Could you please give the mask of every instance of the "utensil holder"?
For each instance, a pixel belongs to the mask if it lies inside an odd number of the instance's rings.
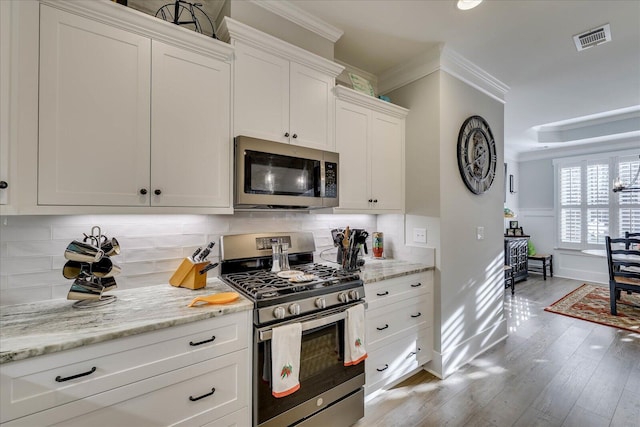
[[[207,276],[206,272],[202,273],[199,272],[209,264],[209,261],[200,262],[194,263],[190,258],[185,258],[169,280],[169,282],[172,286],[179,287],[183,287],[194,290],[202,288],[206,286],[206,282]]]

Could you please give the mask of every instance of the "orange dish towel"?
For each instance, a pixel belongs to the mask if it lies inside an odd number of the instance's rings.
[[[366,359],[368,357],[364,343],[365,328],[364,315],[364,304],[358,304],[348,309],[346,314],[345,337],[345,348],[344,365],[347,366],[355,365]]]
[[[302,331],[302,326],[300,322],[272,328],[271,352],[272,371],[272,395],[277,398],[284,397],[293,393],[300,388],[299,377],[300,358]]]

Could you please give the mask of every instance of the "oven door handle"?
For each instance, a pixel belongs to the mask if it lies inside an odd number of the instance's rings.
[[[335,314],[330,315],[307,321],[302,323],[302,331],[306,331],[312,329],[328,325],[335,322],[345,319],[347,311],[345,310],[339,312]],[[258,342],[262,342],[270,340],[272,337],[272,328],[267,330],[259,331],[258,336]]]

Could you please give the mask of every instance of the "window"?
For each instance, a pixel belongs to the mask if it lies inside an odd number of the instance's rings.
[[[604,244],[605,236],[620,237],[627,231],[640,232],[640,192],[612,193],[612,181],[618,176],[625,183],[630,183],[640,167],[640,160],[637,154],[626,152],[580,158],[558,159],[554,161],[557,193],[556,204],[558,223],[558,247],[580,249],[596,248]]]

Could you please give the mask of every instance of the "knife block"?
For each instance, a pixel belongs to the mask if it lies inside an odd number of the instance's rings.
[[[202,274],[198,273],[209,264],[209,261],[194,263],[190,258],[185,258],[169,280],[169,282],[172,286],[183,287],[194,290],[202,288],[206,286],[206,280],[207,276],[206,272]]]

